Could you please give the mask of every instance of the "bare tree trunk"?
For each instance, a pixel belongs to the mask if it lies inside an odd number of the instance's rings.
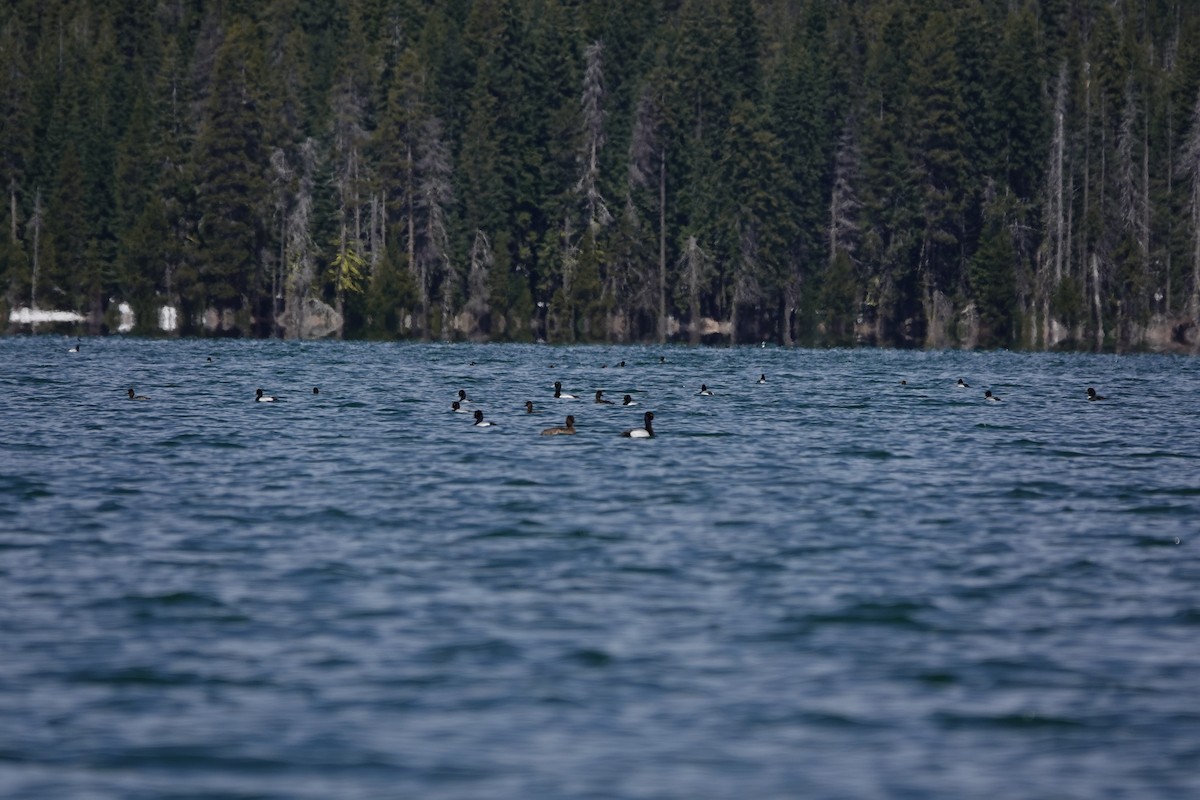
[[[1184,170],[1191,180],[1191,213],[1193,248],[1192,255],[1193,259],[1192,284],[1189,302],[1189,314],[1200,325],[1200,95],[1198,95],[1192,116],[1191,127],[1183,149]]]
[[[417,210],[425,215],[420,230],[410,233],[410,242],[416,241],[418,246],[409,258],[415,258],[420,268],[422,307],[422,336],[427,339],[431,334],[431,285],[435,269],[440,269],[444,285],[452,283],[456,278],[450,258],[450,245],[446,222],[447,210],[453,203],[452,170],[449,154],[443,140],[441,122],[436,118],[428,118],[420,127],[417,151],[417,170],[419,185],[416,189]],[[449,324],[448,312],[451,295],[443,291],[443,325]]]
[[[687,284],[689,305],[689,342],[694,345],[700,342],[700,285],[707,256],[699,245],[695,235],[688,238],[681,259],[680,267]]]
[[[664,146],[660,149],[659,180],[659,259],[658,282],[658,337],[660,345],[665,343],[667,338],[667,311],[666,301],[667,289],[666,254],[666,151]]]
[[[839,141],[830,204],[829,246],[828,267],[833,264],[840,249],[852,256],[856,248],[854,239],[859,227],[855,218],[860,205],[854,191],[853,183],[857,167],[858,154],[852,120],[848,121]]]
[[[583,197],[585,209],[585,226],[590,229],[596,226],[607,226],[613,219],[599,188],[600,168],[599,153],[605,142],[603,102],[605,93],[603,83],[603,44],[597,40],[587,47],[585,53],[585,69],[581,102],[584,128],[584,140],[580,157],[584,169],[575,190]]]
[[[791,322],[798,300],[797,284],[798,278],[794,277],[789,281],[785,290],[782,317],[780,327],[780,336],[782,345],[787,348],[793,347],[794,343]]]
[[[425,321],[428,317],[428,286],[425,273],[416,260],[416,223],[415,204],[416,188],[414,184],[414,159],[412,143],[410,138],[406,143],[406,162],[405,221],[407,236],[407,261],[409,270],[416,280],[418,292],[418,302],[420,306],[418,317],[421,321],[421,339],[429,337]]]
[[[1091,196],[1091,178],[1090,165],[1091,143],[1091,80],[1085,78],[1085,113],[1084,120],[1085,126],[1084,143],[1083,188],[1083,205],[1081,217],[1083,230],[1085,233],[1089,217]],[[1082,299],[1084,307],[1090,305],[1086,290],[1089,261],[1088,256],[1092,246],[1085,234],[1081,239],[1079,250],[1080,263],[1079,274],[1081,278],[1080,285],[1083,295]]]
[[[470,256],[470,265],[468,275],[468,292],[466,309],[474,320],[474,330],[467,333],[478,336],[484,333],[481,324],[490,312],[488,293],[489,274],[494,262],[494,256],[488,237],[481,231],[477,230]]]
[[[1043,349],[1049,349],[1056,340],[1056,325],[1050,305],[1050,297],[1063,279],[1065,225],[1064,220],[1064,177],[1065,125],[1067,78],[1067,67],[1065,63],[1060,68],[1055,95],[1054,118],[1054,128],[1051,145],[1051,155],[1048,179],[1046,213],[1047,243],[1051,251],[1046,259],[1038,258],[1039,274],[1036,282],[1041,301],[1043,324]],[[1053,265],[1053,286],[1045,272],[1045,260]]]
[[[43,210],[41,200],[40,186],[35,193],[34,215],[30,223],[33,229],[33,252],[31,276],[31,310],[37,310],[37,286],[40,257],[40,234],[43,222]],[[36,332],[37,328],[36,315],[34,315],[31,324],[31,330]]]

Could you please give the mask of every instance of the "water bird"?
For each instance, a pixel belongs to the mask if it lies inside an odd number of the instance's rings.
[[[1092,387],[1088,387],[1086,391],[1088,401],[1107,400],[1106,396],[1101,395],[1097,394],[1095,389]]]
[[[653,438],[655,434],[653,430],[652,423],[654,416],[653,412],[647,411],[644,416],[644,422],[643,427],[631,429],[622,432],[621,436],[628,438]]]
[[[624,406],[635,406],[639,404],[632,399],[631,395],[627,394],[624,397],[622,404]]]
[[[613,401],[602,398],[603,390],[596,390],[595,396],[594,403],[599,404],[614,404]]]
[[[314,395],[318,395],[319,393],[319,387],[314,386],[312,390],[312,394]]]
[[[767,380],[764,372],[763,374],[761,374],[759,380],[758,378],[757,384],[764,384],[768,381]]]
[[[264,391],[261,387],[256,390],[255,402],[274,402],[278,399],[276,397],[264,394]]]
[[[452,412],[457,413],[469,413],[466,409],[462,408],[459,401],[456,400],[451,402],[451,408]]]
[[[460,389],[458,392],[458,397],[460,402],[464,404],[472,402],[468,399],[466,391]]]
[[[579,399],[574,395],[561,392],[561,382],[556,381],[554,384],[555,389],[554,396],[557,399],[571,399],[569,400]]]
[[[956,383],[956,387],[961,389],[970,388],[970,385],[967,383],[960,377]]]
[[[128,396],[129,400],[134,400],[143,401],[150,400],[150,397],[144,395],[136,394],[134,389],[131,387],[128,391]]]
[[[575,422],[575,417],[572,415],[568,415],[565,420],[565,426],[561,427],[552,427],[541,430],[541,435],[572,435],[576,433]]]
[[[985,390],[985,400],[995,402],[999,402],[1001,399],[993,394],[990,390]]]
[[[531,400],[527,400],[525,403],[526,414],[536,414],[533,403]]]
[[[713,396],[713,391],[709,390],[706,384],[702,384],[700,390],[696,393],[701,396]]]
[[[489,421],[485,421],[482,410],[476,410],[474,413],[474,420],[475,418],[474,427],[492,427],[497,425]]]
[[[900,385],[907,385],[907,380],[905,379],[900,379],[899,382]]]
[[[68,349],[68,353],[80,353],[81,340],[75,344],[75,345]]]

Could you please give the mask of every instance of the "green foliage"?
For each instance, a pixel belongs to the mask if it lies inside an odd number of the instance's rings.
[[[283,308],[271,294],[300,230],[310,241],[339,241],[313,279],[312,293],[345,304],[346,336],[449,336],[454,319],[474,319],[476,339],[656,340],[663,317],[734,322],[740,339],[804,337],[851,345],[859,316],[889,344],[918,343],[974,305],[985,347],[1017,342],[1022,320],[1053,319],[1093,343],[1101,327],[1115,347],[1134,346],[1156,315],[1183,315],[1194,290],[1190,143],[1200,85],[1200,4],[1173,2],[790,0],[380,0],[157,3],[153,0],[21,2],[0,13],[0,289],[11,304],[31,301],[34,197],[42,196],[37,302],[111,320],[114,303],[132,302],[147,333],[160,305],[179,305],[185,327],[211,309],[238,313],[247,334],[270,335]],[[580,208],[581,152],[603,140],[588,168],[589,189],[606,200],[614,220],[589,230]],[[580,99],[587,47],[602,45],[603,101],[586,112]],[[492,263],[471,273],[470,254],[478,231],[492,243]],[[935,293],[956,306],[947,319],[925,319]],[[285,153],[285,176],[270,161]]]
[[[820,303],[822,310],[824,341],[831,346],[848,346],[854,343],[854,327],[857,315],[856,301],[857,295],[857,279],[855,268],[849,256],[843,251],[839,250],[824,277],[820,293]]]
[[[1013,318],[1016,303],[1014,277],[1017,259],[1010,232],[1002,216],[994,215],[985,226],[980,246],[967,268],[971,295],[975,299],[980,325],[979,345],[985,347],[1005,347],[1012,343],[1014,335]]]
[[[328,280],[338,294],[360,294],[364,291],[366,277],[364,271],[366,263],[364,258],[351,249],[346,249],[336,254],[330,264]]]
[[[264,167],[267,155],[258,108],[256,68],[249,30],[240,22],[232,25],[217,55],[207,108],[193,157],[199,191],[198,258],[206,299],[219,309],[240,308],[245,298],[261,289],[259,251],[263,238],[265,194]]]

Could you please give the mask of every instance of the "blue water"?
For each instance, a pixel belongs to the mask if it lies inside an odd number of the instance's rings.
[[[81,353],[67,354],[73,339],[0,338],[0,796],[30,798],[1200,798],[1200,361],[1178,357],[995,353],[181,341],[84,340]],[[461,387],[498,427],[478,430],[448,406]],[[569,412],[579,419],[575,437],[539,437]],[[636,409],[592,404],[594,390],[638,399]],[[656,438],[623,439],[653,409]],[[553,381],[587,400],[554,401]],[[274,405],[251,402],[257,386],[281,398]],[[1088,404],[1087,385],[1110,399]],[[130,386],[152,400],[127,401]]]

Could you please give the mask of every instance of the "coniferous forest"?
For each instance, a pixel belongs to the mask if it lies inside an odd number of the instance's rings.
[[[179,335],[712,343],[1195,350],[1200,339],[1200,4],[1187,0],[297,0],[7,0],[0,14],[0,180],[6,200],[0,238],[0,304],[8,330]],[[17,312],[32,309],[76,312],[74,323],[23,323]]]

